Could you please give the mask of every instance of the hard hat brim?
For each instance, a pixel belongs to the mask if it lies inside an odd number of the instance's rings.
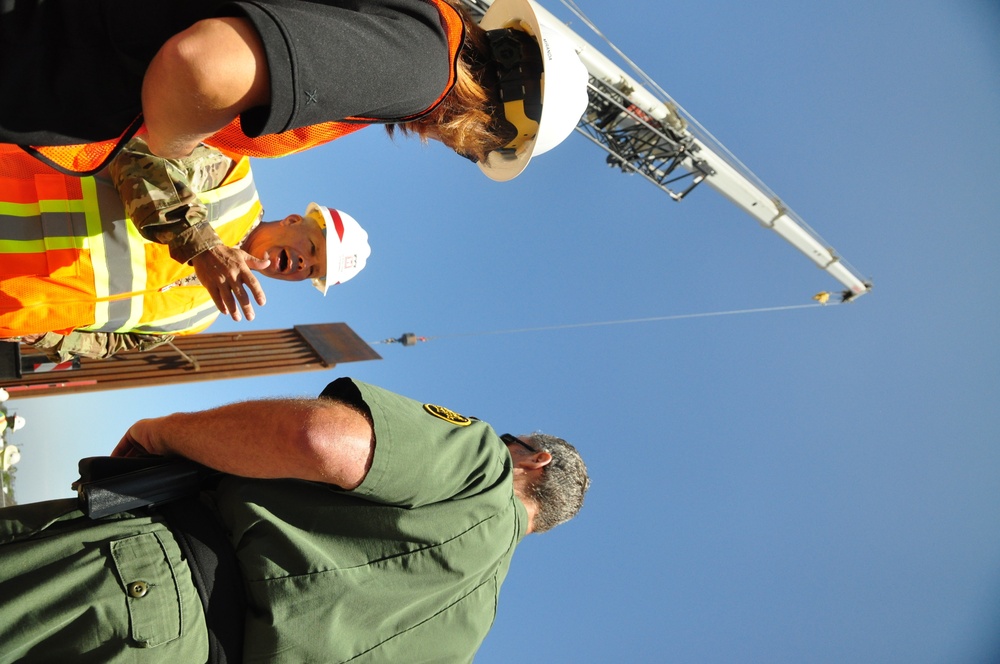
[[[531,0],[495,0],[479,23],[481,28],[488,30],[510,27],[521,28],[526,27],[538,43],[543,62],[542,113],[537,136],[521,147],[515,155],[508,155],[495,151],[489,154],[485,160],[478,162],[479,168],[494,181],[508,181],[520,174],[534,156],[545,152],[562,142],[572,131],[585,111],[588,103],[587,88],[588,73],[568,38],[540,21]]]
[[[329,286],[348,281],[364,268],[371,251],[368,242],[368,234],[353,217],[346,213],[311,202],[306,208],[306,216],[322,222],[321,227],[324,231],[326,250],[325,277],[311,279],[311,284],[325,296]],[[345,246],[336,229],[337,225],[330,211],[337,213],[345,234],[352,233],[351,245],[357,260],[356,265],[349,270],[332,274],[342,263]]]

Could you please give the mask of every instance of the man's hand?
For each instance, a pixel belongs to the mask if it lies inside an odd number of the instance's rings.
[[[263,306],[266,302],[264,292],[257,279],[251,272],[251,268],[259,270],[266,268],[271,262],[267,259],[259,259],[240,249],[230,247],[220,244],[199,254],[191,261],[200,282],[208,291],[220,312],[230,315],[234,321],[241,321],[240,308],[248,321],[254,319],[254,310],[245,289],[249,289],[258,305]]]
[[[155,447],[152,435],[153,427],[149,425],[155,420],[140,420],[132,425],[111,453],[111,457],[136,457],[161,454]]]

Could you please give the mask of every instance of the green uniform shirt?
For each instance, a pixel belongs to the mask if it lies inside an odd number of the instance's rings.
[[[375,426],[376,444],[372,467],[362,485],[350,492],[313,482],[225,477],[216,490],[203,494],[212,498],[234,545],[247,592],[244,662],[402,663],[470,661],[493,622],[499,590],[515,547],[527,529],[527,512],[513,493],[512,462],[505,446],[489,425],[349,379],[333,382],[323,394],[368,406]],[[141,509],[92,522],[81,515],[71,499],[0,509],[0,662],[204,662],[209,652],[205,619],[189,569],[169,529],[156,514]],[[136,581],[143,581],[143,592],[134,593]]]
[[[323,393],[356,402],[362,399],[371,412],[377,441],[372,466],[364,482],[351,493],[311,482],[226,479],[216,493],[216,503],[235,546],[248,592],[248,609],[244,661],[353,662],[469,662],[494,621],[499,590],[515,547],[527,529],[527,512],[513,493],[511,458],[505,446],[489,425],[355,381],[340,379]]]

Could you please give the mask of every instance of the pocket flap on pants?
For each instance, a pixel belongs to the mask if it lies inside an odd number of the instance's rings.
[[[145,647],[155,647],[176,639],[181,635],[181,600],[174,573],[163,545],[156,533],[146,533],[111,542],[111,550],[128,606],[131,636],[138,645]]]

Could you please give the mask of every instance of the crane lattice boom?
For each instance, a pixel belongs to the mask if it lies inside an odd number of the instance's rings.
[[[680,201],[704,181],[757,220],[760,224],[776,233],[846,287],[842,295],[846,301],[868,292],[872,285],[849,266],[796,214],[694,120],[665,94],[655,95],[537,3],[533,3],[542,23],[559,31],[575,45],[580,58],[590,73],[588,108],[577,127],[578,131],[606,151],[608,164],[629,173],[637,173],[654,184],[676,201]],[[493,0],[462,0],[474,17],[482,17]]]

